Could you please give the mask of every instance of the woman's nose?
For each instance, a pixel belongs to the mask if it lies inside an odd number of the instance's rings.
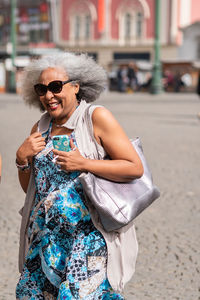
[[[52,99],[50,98],[54,97],[54,95],[51,91],[47,90],[47,92],[45,96],[47,99]]]

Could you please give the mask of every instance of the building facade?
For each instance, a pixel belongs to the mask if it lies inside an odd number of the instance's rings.
[[[13,2],[9,0],[0,0],[0,92],[4,92],[5,90],[9,90],[10,75],[12,70],[14,69],[16,76],[16,86],[18,91],[18,84],[21,71],[29,62],[31,58],[43,54],[55,52],[54,33],[52,29],[52,18],[53,6],[49,0],[15,0],[15,9],[12,5]],[[13,9],[15,18],[13,20],[15,24],[15,48],[11,40],[11,11]],[[11,59],[11,55],[14,48],[16,49],[16,53],[13,66]]]
[[[15,61],[15,65],[17,69],[21,69],[27,64],[31,57],[62,51],[86,52],[93,56],[103,67],[110,70],[122,63],[126,63],[133,60],[139,68],[147,72],[151,70],[154,60],[154,42],[155,30],[154,26],[155,16],[155,8],[156,0],[25,0],[16,0],[16,10],[15,14],[16,30],[16,43],[17,57]],[[160,27],[161,59],[163,63],[163,68],[168,68],[170,63],[178,61],[187,61],[188,65],[193,61],[200,61],[200,0],[160,0]],[[10,41],[11,33],[11,0],[0,0],[0,69],[4,69],[6,74],[11,70],[10,58],[11,54],[11,45]],[[0,90],[3,81],[8,75],[1,76],[2,70],[0,73]]]
[[[87,52],[94,56],[102,65],[106,66],[114,61],[129,60],[152,62],[154,58],[154,30],[155,8],[155,0],[61,0],[57,3],[59,16],[58,25],[58,38],[57,43],[61,48],[74,51]],[[161,9],[160,13],[161,17],[160,31],[161,51],[161,59],[177,59],[179,55],[179,47],[182,43],[183,33],[182,28],[200,20],[200,0],[166,0],[161,2]]]
[[[154,34],[155,4],[156,0],[25,0],[16,0],[17,7],[15,15],[16,17],[17,51],[19,55],[24,53],[29,54],[42,54],[57,46],[63,50],[70,50],[74,51],[87,52],[95,57],[99,62],[105,66],[114,61],[127,60],[131,60],[153,62],[154,58]],[[161,18],[160,25],[161,59],[172,59],[183,58],[188,51],[188,47],[191,41],[190,35],[194,35],[193,28],[196,32],[192,42],[195,49],[192,57],[198,59],[199,46],[198,29],[200,18],[200,0],[160,0],[161,7],[160,14]],[[0,58],[9,53],[10,31],[10,25],[11,21],[10,16],[11,0],[0,0]],[[192,24],[197,24],[192,27]]]
[[[49,2],[46,0],[25,0],[27,1],[20,0],[16,0],[15,18],[16,30],[16,43],[18,52],[22,51],[27,52],[31,48],[37,47],[38,44],[50,44],[52,41],[52,37],[51,8]],[[11,1],[5,0],[0,0],[0,42],[1,52],[6,49],[7,45],[10,43],[11,31]]]

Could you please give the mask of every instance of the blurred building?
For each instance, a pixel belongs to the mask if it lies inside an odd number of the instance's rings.
[[[59,39],[58,44],[64,49],[75,51],[86,51],[90,53],[102,64],[107,66],[110,62],[124,60],[134,60],[139,61],[152,62],[154,53],[153,47],[154,41],[154,22],[155,0],[60,0],[59,5]],[[177,59],[179,56],[179,47],[182,43],[182,39],[185,26],[189,26],[195,22],[200,21],[200,0],[166,0],[161,2],[161,55],[162,59]],[[195,57],[198,58],[198,50]]]
[[[53,10],[51,1],[47,0],[16,0],[15,20],[16,26],[16,57],[15,62],[16,72],[17,90],[18,88],[18,83],[21,71],[29,62],[32,57],[39,56],[48,53],[53,53],[58,50],[55,45],[53,37],[52,14]],[[11,57],[12,48],[11,37],[11,0],[0,0],[0,71],[0,91],[7,89],[9,82],[9,75],[12,68]]]
[[[17,47],[17,51],[18,55],[26,54],[31,55],[38,55],[49,52],[53,52],[56,46],[64,50],[87,52],[94,56],[99,62],[105,66],[114,61],[127,60],[144,61],[147,68],[147,62],[152,62],[154,57],[154,26],[155,0],[25,0],[16,0],[17,4],[16,17]],[[200,17],[200,0],[161,0],[161,58],[164,60],[181,58],[185,57],[198,60],[200,55],[199,27]],[[0,59],[9,55],[10,43],[10,12],[11,0],[0,0]],[[192,51],[188,51],[188,47],[192,47]]]
[[[31,57],[66,50],[80,52],[87,52],[91,55],[112,74],[113,69],[119,65],[130,61],[134,61],[138,68],[147,72],[151,70],[154,59],[154,34],[155,4],[156,0],[16,0],[17,5],[16,14],[16,24],[17,42],[16,44],[17,56],[15,64],[17,68],[23,68]],[[164,68],[175,67],[177,63],[184,68],[185,64],[190,67],[194,61],[197,65],[200,60],[200,0],[160,0],[161,4],[161,21],[160,26],[161,58]],[[0,64],[10,57],[11,50],[10,35],[11,0],[0,0]],[[6,63],[6,69],[10,69],[8,60]]]
[[[17,39],[16,41],[18,54],[30,54],[34,48],[38,48],[41,44],[42,47],[53,47],[52,42],[52,27],[50,6],[49,1],[45,0],[25,0],[27,1],[20,0],[16,0],[16,4],[17,8],[15,13],[16,31],[16,35]],[[6,55],[9,51],[11,23],[11,0],[0,0],[0,55]]]
[[[190,60],[200,60],[200,16],[198,21],[197,20],[193,23],[185,26],[181,28],[181,29],[183,36],[182,43],[179,48],[179,53],[178,53],[180,58]],[[200,11],[199,14],[200,15]]]

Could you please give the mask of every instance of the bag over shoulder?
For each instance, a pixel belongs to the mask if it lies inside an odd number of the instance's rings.
[[[121,183],[108,180],[97,176],[89,172],[80,176],[80,180],[83,186],[84,191],[86,195],[95,207],[97,211],[104,229],[108,232],[118,229],[126,225],[134,219],[155,200],[160,196],[159,190],[153,183],[152,175],[144,155],[140,139],[138,138],[131,140],[133,146],[137,152],[142,162],[144,170],[143,176],[139,179],[135,179],[127,183]],[[92,122],[89,115],[90,105],[86,111],[87,115],[86,120],[91,137],[95,145],[96,143],[93,133]],[[98,150],[96,146],[97,156],[98,158]]]

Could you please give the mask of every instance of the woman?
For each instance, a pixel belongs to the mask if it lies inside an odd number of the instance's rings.
[[[109,111],[103,107],[91,106],[89,112],[93,125],[93,129],[101,160],[95,160],[93,148],[84,119],[84,114],[90,102],[94,101],[104,89],[106,84],[106,72],[85,54],[77,55],[70,53],[66,53],[57,56],[47,57],[34,61],[26,68],[22,84],[22,92],[24,100],[30,105],[34,105],[45,111],[40,120],[33,127],[29,136],[18,149],[16,155],[16,164],[19,170],[19,180],[22,188],[26,194],[25,204],[22,210],[22,220],[20,237],[19,265],[21,276],[15,292],[18,299],[124,299],[119,293],[123,290],[124,285],[131,277],[134,271],[137,249],[137,244],[133,223],[116,232],[108,233],[104,231],[98,219],[98,215],[90,203],[86,203],[78,176],[83,172],[90,172],[108,179],[121,182],[126,182],[141,176],[143,172],[141,161],[121,127]],[[71,150],[66,152],[53,149],[52,136],[65,135],[69,137]],[[103,160],[107,153],[113,160]]]

